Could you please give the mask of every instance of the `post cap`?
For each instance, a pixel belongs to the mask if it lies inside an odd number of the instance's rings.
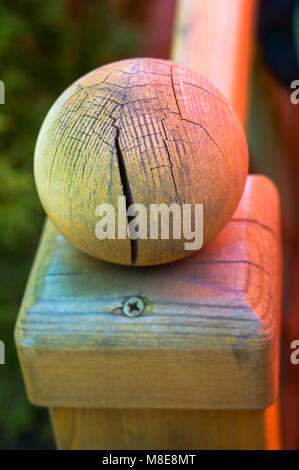
[[[41,201],[51,221],[70,242],[83,251],[99,259],[126,265],[152,265],[174,261],[190,254],[213,239],[229,221],[241,198],[248,170],[248,155],[246,139],[235,111],[224,96],[207,80],[187,68],[166,60],[139,58],[112,63],[99,68],[80,78],[61,95],[49,112],[40,131],[35,152],[35,179]],[[190,227],[198,234],[194,205],[203,205],[203,238],[187,248],[184,223],[184,207],[190,205]],[[169,229],[169,233],[163,234],[162,222]],[[137,205],[130,214],[128,209],[133,203]],[[172,207],[170,219],[167,210]],[[166,211],[161,213],[161,203]]]

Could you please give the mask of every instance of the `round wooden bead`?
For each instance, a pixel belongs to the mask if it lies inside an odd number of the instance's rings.
[[[79,249],[99,259],[126,265],[151,265],[175,261],[193,252],[185,249],[186,240],[182,232],[181,238],[173,239],[171,229],[169,239],[162,237],[160,229],[157,239],[150,237],[150,220],[148,220],[148,233],[134,240],[126,229],[133,216],[124,216],[123,206],[119,206],[120,196],[126,196],[126,209],[132,204],[142,204],[149,213],[152,204],[177,204],[183,210],[184,205],[203,204],[203,245],[213,239],[229,221],[241,198],[248,170],[248,153],[245,135],[236,114],[226,98],[207,80],[188,69],[170,61],[142,58],[119,61],[103,66],[80,78],[61,95],[50,110],[41,128],[36,147],[34,168],[36,184],[41,201],[50,219],[62,234]],[[115,238],[111,224],[107,238],[100,239],[96,234],[96,224],[106,216],[111,223],[114,210]],[[110,213],[97,209],[101,204],[110,204]],[[195,212],[191,210],[193,227]],[[141,228],[135,226],[135,233]]]

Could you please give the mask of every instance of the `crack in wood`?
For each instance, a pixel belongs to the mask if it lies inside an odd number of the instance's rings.
[[[118,163],[119,172],[124,195],[126,198],[126,210],[128,211],[129,206],[133,205],[133,198],[129,180],[126,169],[125,164],[124,158],[120,147],[119,140],[119,134],[120,132],[118,127],[114,121],[112,126],[116,128],[115,139],[115,146]],[[133,240],[130,236],[131,252],[131,264],[134,265],[138,263],[139,253],[139,243],[138,238]],[[135,216],[127,215],[128,225],[133,219],[134,221]]]
[[[204,131],[209,138],[214,144],[222,156],[225,158],[221,148],[220,147],[214,139],[206,128],[206,127],[201,124],[201,123],[194,121],[188,119],[183,117],[179,105],[175,89],[175,85],[173,77],[173,66],[171,69],[171,84],[175,101],[181,120],[198,126]]]

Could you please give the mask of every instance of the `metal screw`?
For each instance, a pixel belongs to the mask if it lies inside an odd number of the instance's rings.
[[[139,297],[131,297],[125,301],[122,307],[122,310],[123,314],[129,317],[136,317],[140,316],[143,312],[145,308],[145,305],[143,300]]]

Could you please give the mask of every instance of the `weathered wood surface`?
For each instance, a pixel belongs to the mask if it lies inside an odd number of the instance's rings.
[[[265,173],[276,183],[280,193],[281,202],[283,251],[283,275],[282,330],[281,399],[284,448],[289,449],[299,449],[299,429],[297,424],[299,420],[299,402],[298,398],[299,380],[298,368],[290,363],[290,344],[295,338],[299,338],[299,293],[298,289],[299,267],[299,248],[298,237],[299,221],[298,217],[299,197],[299,139],[299,106],[292,103],[290,99],[291,90],[282,85],[270,74],[269,70],[258,61],[254,69],[251,102],[251,114],[249,124],[249,143],[253,156],[253,166],[257,172]]]
[[[249,176],[240,205],[226,228],[205,248],[187,259],[163,266],[139,269],[109,264],[92,258],[78,251],[48,221],[46,226],[18,320],[16,331],[16,341],[30,401],[38,405],[61,407],[142,408],[193,408],[214,409],[263,408],[273,403],[278,394],[280,270],[279,202],[277,192],[271,181],[261,176]],[[148,313],[136,318],[128,318],[120,313],[119,308],[125,298],[137,295],[148,299]]]
[[[253,0],[245,0],[241,2],[232,2],[228,0],[210,0],[206,1],[186,0],[178,0],[178,6],[174,31],[174,38],[171,59],[192,68],[205,76],[222,91],[225,96],[229,99],[244,125],[246,121],[248,94],[249,75],[251,59],[256,7],[257,2]],[[267,408],[264,412],[264,418],[267,422],[268,436],[268,445],[264,448],[279,448],[280,440],[279,405]],[[226,434],[230,434],[231,430],[230,424],[228,422],[226,428],[222,431]],[[249,438],[248,447],[252,445]]]
[[[269,410],[210,410],[128,410],[55,408],[50,411],[57,444],[59,449],[112,449],[145,449],[149,450],[170,449],[174,450],[185,449],[233,449],[251,450],[256,449],[278,449],[280,445],[280,439],[277,432],[279,428],[277,403],[270,408],[272,417],[268,418]]]
[[[229,99],[240,118],[241,122],[245,123],[248,93],[249,71],[251,59],[256,1],[252,0],[233,1],[229,0],[209,0],[205,1],[191,0],[178,0],[177,16],[175,26],[172,54],[173,60],[194,70],[207,78]]]
[[[132,269],[108,265],[94,260],[78,252],[48,223],[17,325],[16,339],[30,399],[35,403],[53,407],[50,412],[59,448],[97,449],[101,448],[240,449],[279,448],[279,404],[263,408],[274,401],[278,391],[280,255],[278,200],[276,192],[270,182],[261,177],[249,177],[243,200],[232,220],[218,237],[198,256],[163,267],[138,270],[134,277]],[[247,83],[253,3],[245,0],[232,7],[230,0],[208,1],[180,0],[182,14],[178,16],[177,39],[172,59],[205,75],[229,98],[244,124],[247,96]],[[137,292],[155,298],[148,316],[128,319],[113,311],[123,297]],[[257,408],[261,409],[209,410],[186,409],[190,406],[208,408]],[[86,295],[86,302],[77,302],[80,295]],[[62,309],[57,308],[59,299],[63,299]],[[145,409],[162,405],[165,409]],[[132,348],[125,349],[126,340]],[[158,355],[150,355],[154,348]],[[112,290],[116,294],[109,300]],[[206,13],[198,15],[200,9]]]
[[[51,109],[41,129],[35,152],[35,180],[42,203],[52,222],[65,237],[81,250],[100,259],[126,265],[154,265],[176,260],[189,255],[193,251],[185,250],[185,237],[163,239],[160,228],[157,239],[150,238],[148,217],[145,238],[131,240],[126,232],[127,220],[126,214],[118,223],[118,196],[126,196],[127,207],[133,204],[142,204],[149,215],[150,204],[178,204],[181,210],[184,204],[203,204],[204,217],[203,232],[203,245],[207,243],[217,235],[230,219],[238,204],[243,191],[248,169],[248,153],[245,135],[235,112],[229,103],[213,85],[192,71],[169,61],[142,58],[122,61],[103,66],[79,79],[63,93]],[[99,204],[111,204],[115,211],[116,235],[119,229],[125,230],[124,236],[99,240],[94,233],[98,218],[95,210]],[[194,226],[194,210],[192,210],[192,226]]]

